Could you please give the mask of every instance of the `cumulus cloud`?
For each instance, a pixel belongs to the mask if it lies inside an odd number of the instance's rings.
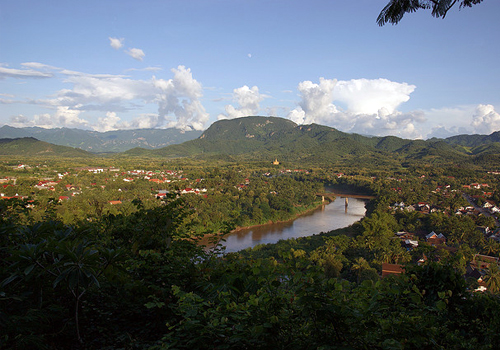
[[[117,130],[123,127],[123,124],[121,123],[121,119],[117,116],[115,112],[107,112],[105,117],[102,117],[98,118],[98,120],[97,124],[92,128],[96,131],[103,132]]]
[[[490,134],[496,131],[500,131],[500,114],[495,111],[494,106],[490,105],[483,105],[481,104],[476,107],[475,113],[472,118],[473,119],[471,125],[476,133],[483,134]]]
[[[185,130],[189,129],[204,130],[209,117],[200,101],[203,96],[203,87],[193,76],[190,70],[182,65],[171,70],[174,77],[168,80],[154,77],[148,80],[137,80],[126,76],[103,74],[89,74],[52,67],[59,75],[64,77],[64,82],[73,85],[69,88],[60,90],[48,98],[32,100],[28,103],[43,106],[56,112],[37,115],[30,120],[23,116],[18,116],[11,118],[11,125],[22,126],[60,127],[60,126],[92,128],[101,131],[128,128],[174,127]],[[132,120],[122,121],[116,112],[130,112],[141,109],[149,105],[148,109],[155,105],[158,110],[158,114],[144,113],[135,116]],[[87,112],[95,113],[101,111],[102,113],[93,124],[80,116]],[[41,64],[29,63],[32,67],[46,68]],[[1,104],[9,101],[1,99]]]
[[[298,107],[290,112],[289,117],[290,119],[299,124],[321,123],[325,121],[332,121],[337,118],[338,112],[337,108],[333,103],[333,91],[337,81],[336,79],[331,80],[320,78],[319,85],[310,81],[299,82],[298,89],[301,96],[301,100]]]
[[[334,100],[342,101],[347,104],[347,109],[354,114],[376,114],[379,110],[383,108],[392,114],[401,103],[406,102],[410,99],[410,94],[415,90],[416,86],[405,83],[392,82],[386,79],[354,79],[349,81],[339,81],[335,87],[333,96]]]
[[[374,135],[392,135],[412,139],[423,138],[424,136],[418,126],[426,121],[426,117],[423,111],[415,111],[408,113],[404,113],[397,111],[392,113],[382,112],[385,110],[382,110],[376,115],[363,114],[354,116],[354,124],[349,131],[361,134]]]
[[[346,81],[339,81],[332,79],[319,78],[319,84],[308,81],[299,82],[298,89],[301,99],[297,107],[288,114],[288,118],[299,124],[307,124],[316,123],[331,126],[343,131],[374,135],[395,134],[399,136],[417,138],[422,136],[416,128],[416,123],[423,123],[426,119],[422,112],[402,113],[396,110],[400,104],[409,100],[409,95],[414,91],[415,86],[404,83],[392,82],[386,79],[377,79],[373,80],[361,79]],[[346,109],[338,108],[335,102],[345,105]]]
[[[136,129],[151,128],[162,127],[165,121],[165,117],[157,114],[142,114],[135,118],[129,123],[127,123],[127,128]],[[189,126],[184,126],[186,127],[180,129],[184,130],[189,129],[193,129]]]
[[[469,133],[467,132],[469,131],[461,127],[453,126],[446,126],[441,124],[432,128],[430,132],[428,134],[426,138],[439,138],[443,139],[456,135]]]
[[[109,37],[110,42],[110,46],[116,50],[117,50],[123,47],[124,38],[117,38]]]
[[[168,127],[175,127],[181,129],[189,129],[202,130],[209,119],[209,115],[205,110],[200,100],[203,95],[203,89],[201,84],[193,77],[190,69],[183,66],[179,66],[175,69],[170,70],[174,73],[173,79],[165,80],[154,80],[154,85],[162,92],[158,95],[159,101],[159,116],[158,123],[162,123],[166,119]],[[175,120],[170,119],[173,113]]]
[[[124,52],[133,58],[139,61],[143,61],[143,59],[145,56],[143,50],[136,48],[131,48],[127,50]]]
[[[232,98],[238,105],[238,107],[234,107],[233,105],[226,105],[225,108],[226,114],[219,114],[218,120],[225,119],[232,119],[241,117],[250,116],[258,114],[260,107],[260,102],[269,96],[259,93],[259,90],[257,86],[250,88],[246,85],[239,88],[234,89]]]
[[[22,115],[15,116],[10,118],[10,122],[9,124],[15,127],[30,127],[35,126],[45,128],[65,127],[74,128],[88,128],[90,123],[86,120],[79,117],[80,111],[71,109],[64,106],[59,106],[54,114],[45,113],[45,114],[36,115],[31,119],[28,118]]]

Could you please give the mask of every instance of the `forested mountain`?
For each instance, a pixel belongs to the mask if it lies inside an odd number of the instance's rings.
[[[0,139],[0,155],[13,155],[36,156],[49,156],[72,157],[90,157],[94,156],[93,154],[77,148],[56,145],[41,141],[31,137],[22,138],[10,139],[6,138]]]
[[[500,131],[497,131],[489,135],[476,135],[478,134],[470,135],[465,135],[467,134],[453,136],[446,139],[446,142],[452,145],[458,145],[468,147],[476,147],[481,146],[487,144],[496,143],[500,142]]]
[[[322,164],[341,160],[347,163],[358,164],[366,162],[381,164],[400,163],[407,161],[438,164],[452,163],[469,164],[482,164],[486,162],[489,166],[500,166],[500,131],[489,135],[459,135],[445,139],[409,140],[393,136],[375,137],[346,133],[330,127],[315,124],[307,125],[299,125],[285,118],[252,116],[214,122],[199,138],[200,132],[192,131],[183,133],[176,129],[154,129],[124,130],[102,133],[73,129],[14,128],[7,126],[0,127],[0,137],[21,137],[27,133],[32,137],[59,145],[65,145],[86,150],[93,153],[108,152],[123,152],[124,156],[141,157],[164,157],[168,158],[193,157],[200,159],[217,159],[241,161],[246,160],[269,161],[277,158],[281,161],[298,161],[313,164]],[[9,154],[15,154],[15,148],[9,148]]]
[[[201,131],[183,131],[174,128],[164,129],[150,129],[118,130],[105,132],[101,132],[70,128],[66,128],[46,129],[37,127],[17,128],[5,125],[0,128],[0,138],[14,138],[33,137],[39,140],[58,145],[73,147],[82,149],[93,153],[116,152],[123,152],[132,148],[137,147],[148,149],[154,149],[180,143],[197,138],[201,135]]]
[[[384,163],[388,161],[404,162],[409,160],[428,163],[470,163],[484,162],[486,158],[477,156],[488,154],[496,154],[500,146],[495,140],[499,135],[493,134],[489,136],[470,135],[470,139],[464,135],[450,139],[410,140],[392,136],[380,137],[371,137],[354,134],[345,133],[330,127],[315,124],[307,125],[298,125],[289,120],[275,117],[261,117],[253,116],[215,122],[197,139],[155,150],[133,149],[125,153],[134,156],[186,157],[207,158],[227,157],[236,160],[246,160],[250,159],[268,161],[277,158],[284,161],[301,161],[315,163],[322,163],[341,160],[349,162],[371,162]],[[492,165],[499,161],[494,160]]]

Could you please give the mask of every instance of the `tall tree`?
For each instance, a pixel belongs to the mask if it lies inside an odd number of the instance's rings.
[[[445,18],[449,10],[458,3],[460,8],[467,7],[471,7],[482,2],[484,0],[464,0],[460,1],[456,0],[391,0],[383,9],[380,13],[377,19],[378,26],[382,26],[388,23],[395,24],[399,23],[405,14],[415,12],[422,9],[431,9],[432,16],[439,18]]]
[[[493,263],[489,265],[485,278],[486,285],[488,289],[491,293],[496,293],[500,292],[500,269],[497,264]]]

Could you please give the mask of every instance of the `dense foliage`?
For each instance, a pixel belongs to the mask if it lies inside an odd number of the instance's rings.
[[[356,135],[338,139],[322,127],[312,125],[309,130],[295,130],[297,138],[280,135],[251,123],[232,130],[261,140],[276,137],[292,148],[282,151],[290,157],[273,166],[265,153],[245,162],[221,155],[210,158],[168,160],[161,158],[48,158],[6,157],[0,165],[3,184],[0,205],[0,349],[399,349],[499,349],[500,270],[496,263],[480,269],[481,280],[467,275],[478,253],[493,261],[499,257],[500,245],[494,236],[498,226],[498,214],[485,208],[500,205],[500,181],[494,160],[477,158],[448,144],[413,142],[392,138],[372,140]],[[226,254],[220,240],[233,228],[289,220],[320,205],[321,194],[328,190],[371,196],[364,219],[343,229]],[[292,152],[332,137],[320,147],[326,154]],[[433,231],[447,237],[444,244],[429,243],[425,236]],[[405,273],[383,277],[386,264],[397,264]],[[215,244],[210,250],[198,243],[208,235]],[[410,246],[394,233],[406,234],[417,246]],[[456,163],[439,156],[440,151],[461,162]],[[474,291],[480,284],[488,289],[483,293]],[[240,160],[248,155],[234,154]]]
[[[385,259],[400,260],[407,254],[388,239],[398,222],[390,215],[375,212],[348,231],[314,239],[324,241],[316,245],[301,241],[283,242],[268,257],[244,257],[236,253],[218,257],[216,251],[207,252],[186,238],[187,228],[184,223],[187,213],[182,202],[167,199],[164,206],[153,209],[140,209],[131,216],[105,216],[100,220],[78,226],[67,226],[54,219],[28,225],[17,224],[12,218],[26,210],[21,202],[9,203],[2,208],[1,299],[2,349],[54,348],[111,349],[127,348],[178,349],[302,349],[306,348],[385,349],[457,348],[466,349],[494,349],[500,345],[498,308],[500,301],[495,295],[471,293],[463,279],[456,258],[440,263],[430,262],[423,266],[409,265],[405,275],[380,280],[377,274],[379,263]],[[384,257],[384,252],[399,252],[401,256]]]

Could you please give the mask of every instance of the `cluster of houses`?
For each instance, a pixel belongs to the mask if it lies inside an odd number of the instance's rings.
[[[434,231],[424,236],[417,236],[416,234],[403,231],[394,234],[401,240],[401,243],[406,249],[411,250],[419,246],[419,239],[422,240],[422,239],[429,244],[433,246],[441,246],[446,243],[447,239],[442,233],[435,233]]]
[[[482,292],[487,291],[486,276],[488,268],[493,264],[499,265],[499,258],[480,254],[475,254],[471,262],[466,267],[465,273],[463,277],[466,281],[473,282],[473,292]],[[382,263],[382,277],[386,277],[392,275],[398,275],[404,273],[404,265],[399,264]],[[421,259],[422,263],[425,259]]]
[[[279,170],[279,174],[282,175],[296,173],[310,174],[308,170],[300,169],[286,169],[282,170]],[[270,172],[266,172],[261,175],[268,177],[273,177],[274,175]]]
[[[4,199],[16,198],[20,195],[16,194],[15,196],[7,196],[4,192],[9,189],[7,188],[14,187],[15,185],[16,180],[15,178],[11,179],[11,178],[6,177],[4,178],[0,178],[0,188],[1,192],[0,193],[0,197]]]
[[[487,290],[485,279],[487,271],[492,264],[500,265],[500,259],[497,257],[479,254],[475,254],[472,260],[467,264],[464,279],[477,283],[473,290],[483,292]],[[427,243],[440,249],[445,249],[453,253],[458,249],[446,246],[447,239],[445,235],[432,231],[432,232],[423,236],[418,238],[424,238]],[[406,249],[411,250],[419,246],[419,242],[415,234],[406,232],[398,232],[394,235],[401,240],[401,243]],[[404,266],[400,264],[382,263],[382,277],[404,273]],[[425,256],[417,262],[419,264],[424,263],[427,258]],[[499,229],[495,231],[500,231]]]
[[[485,183],[480,184],[478,183],[473,183],[469,185],[464,185],[463,188],[466,189],[480,189],[489,188],[489,185]]]
[[[418,211],[424,213],[431,213],[440,211],[441,210],[434,206],[431,206],[428,204],[424,202],[420,202],[416,204],[407,205],[403,202],[399,202],[399,203],[396,202],[390,207],[394,210],[404,210],[409,212]]]
[[[112,167],[108,168],[100,167],[83,167],[79,168],[75,168],[75,172],[87,171],[96,174],[114,172],[114,178],[121,178],[125,182],[132,182],[139,178],[144,179],[157,184],[168,183],[178,181],[189,180],[183,176],[182,170],[163,170],[165,171],[158,170],[154,171],[140,170],[120,171],[120,169]],[[40,190],[55,191],[61,181],[69,172],[57,173],[57,179],[51,178],[45,178],[38,181],[34,187],[35,189]],[[71,184],[65,185],[65,190],[69,192],[68,194],[59,196],[58,200],[61,202],[67,200],[76,195],[81,194],[81,188]],[[176,192],[178,195],[182,195],[191,193],[201,195],[207,192],[207,189],[203,188],[186,187]],[[0,178],[0,184],[5,188],[15,185],[16,178]],[[167,190],[161,190],[154,194],[157,198],[164,198],[168,192]],[[8,196],[0,192],[0,197],[4,199],[15,198],[25,198],[17,194],[14,196]],[[121,201],[110,201],[109,204],[121,204]],[[195,182],[199,183],[204,179],[196,179]],[[90,183],[90,186],[97,186],[97,183]],[[25,168],[26,165],[21,164],[19,168]],[[104,188],[107,186],[103,185],[100,187]]]

